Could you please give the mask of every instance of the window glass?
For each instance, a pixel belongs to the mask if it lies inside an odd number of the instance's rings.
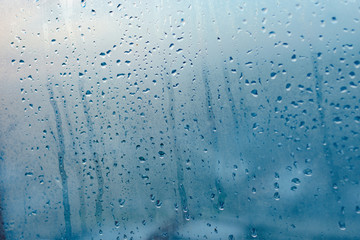
[[[0,173],[0,239],[257,239],[355,239],[360,236],[360,196],[359,187],[360,165],[360,93],[359,89],[360,61],[360,2],[353,0],[270,1],[156,0],[151,1],[119,0],[2,0],[0,4],[0,71]]]

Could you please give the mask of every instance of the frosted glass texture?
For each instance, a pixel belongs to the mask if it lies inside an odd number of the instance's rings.
[[[352,0],[267,1],[263,0],[240,1],[184,0],[103,0],[1,0],[0,5],[0,70],[0,159],[1,239],[303,239],[360,239],[360,90],[360,1]]]

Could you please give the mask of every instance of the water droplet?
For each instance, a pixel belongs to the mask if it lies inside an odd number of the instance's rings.
[[[274,195],[274,199],[276,200],[280,200],[280,196],[279,192],[275,192]]]
[[[337,19],[334,15],[331,19],[331,21],[334,25],[335,24],[337,23]]]
[[[139,159],[141,163],[143,163],[147,160],[142,156],[140,156]]]
[[[356,213],[359,214],[360,214],[360,206],[356,206],[355,209]]]
[[[311,176],[312,174],[312,170],[310,168],[306,168],[303,172],[306,176]]]
[[[225,203],[221,201],[219,203],[219,210],[222,211],[224,210],[224,205]]]
[[[291,83],[287,83],[286,86],[285,86],[287,91],[290,91],[291,89]]]
[[[270,74],[270,78],[273,79],[275,79],[277,74],[275,72],[271,72]]]
[[[159,153],[160,157],[162,157],[166,154],[164,153],[166,152],[162,151],[157,152]]]
[[[346,227],[345,222],[341,221],[338,222],[338,223],[340,230],[344,230],[342,231],[346,230]]]
[[[359,68],[360,66],[360,61],[359,60],[355,60],[357,61],[354,61],[355,68]]]
[[[119,221],[115,221],[115,223],[114,223],[116,228],[119,228],[120,224],[120,222]]]
[[[251,91],[251,93],[254,97],[258,97],[258,91],[255,89]]]
[[[273,38],[271,37],[275,38],[276,36],[276,35],[275,31],[270,31],[269,34],[269,38]]]
[[[256,238],[257,238],[257,232],[255,228],[252,228],[251,231],[251,237]]]
[[[356,75],[355,72],[351,71],[349,74],[349,77],[352,79],[354,79]]]
[[[120,199],[118,200],[119,202],[119,206],[122,207],[123,207],[125,203],[125,199]]]
[[[302,182],[297,178],[294,178],[290,181],[296,184],[297,185],[298,185]]]
[[[342,123],[342,119],[339,117],[335,117],[333,120],[335,124],[341,124]]]
[[[355,116],[354,119],[356,123],[360,123],[360,116]]]
[[[156,202],[156,207],[159,208],[162,206],[162,201],[158,200]]]

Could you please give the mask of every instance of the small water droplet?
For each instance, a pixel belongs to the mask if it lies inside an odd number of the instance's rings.
[[[224,210],[224,205],[225,203],[221,201],[219,203],[219,210],[222,211]]]
[[[162,206],[162,201],[158,200],[156,202],[156,207],[159,208]]]
[[[287,91],[290,91],[291,89],[291,83],[287,83],[286,86],[285,86]]]
[[[351,71],[349,74],[349,77],[352,79],[354,79],[356,75],[355,72]]]
[[[357,214],[360,214],[360,206],[356,206],[355,210]]]
[[[275,79],[277,74],[275,72],[271,72],[270,75],[271,79]]]
[[[311,176],[312,174],[312,170],[310,168],[306,168],[303,172],[306,176]]]
[[[123,207],[125,203],[125,199],[120,199],[118,200],[119,202],[119,206],[122,207]]]
[[[141,163],[143,163],[147,160],[142,156],[140,156],[139,159]]]
[[[339,117],[335,117],[333,120],[335,124],[341,124],[342,123],[342,119]]]
[[[257,236],[257,232],[255,228],[252,228],[251,231],[251,237],[253,238],[257,238],[258,234]]]
[[[280,200],[280,196],[279,192],[275,192],[274,195],[274,199],[276,200]]]
[[[337,23],[337,19],[334,15],[331,19],[331,21],[334,25],[335,24]]]
[[[258,91],[255,89],[251,91],[251,93],[254,97],[258,97]]]
[[[359,60],[355,60],[357,61],[354,61],[355,68],[359,68],[360,66],[360,61]]]
[[[119,228],[120,224],[120,222],[119,221],[115,221],[115,223],[114,223],[116,228]]]
[[[360,116],[355,116],[354,119],[356,123],[360,123]]]
[[[340,230],[344,230],[342,231],[346,230],[346,227],[345,222],[341,221],[338,222],[338,223]]]
[[[297,185],[298,185],[302,182],[297,178],[293,178],[291,181]]]
[[[161,156],[159,157],[163,157],[165,154],[165,152],[164,151],[160,151],[157,153]]]

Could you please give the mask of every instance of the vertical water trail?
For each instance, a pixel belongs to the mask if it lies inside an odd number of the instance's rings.
[[[227,66],[229,61],[225,60],[224,61],[224,67],[222,68],[223,72],[223,80],[225,87],[225,92],[227,96],[228,103],[230,107],[232,115],[233,121],[236,131],[236,140],[238,140],[239,132],[239,112],[235,104],[233,94],[232,94],[230,81],[231,79],[229,75],[229,70]],[[217,23],[216,15],[214,9],[213,3],[209,3],[209,9],[210,15]],[[216,36],[222,36],[224,35],[220,33],[220,30],[217,24],[213,24],[213,29],[216,34]],[[218,44],[218,48],[219,46],[220,55],[224,58],[222,59],[227,59],[224,55],[224,50],[222,45],[219,41]]]
[[[82,173],[81,175],[81,170],[83,167],[80,162],[76,160],[79,166],[79,170],[77,175],[80,185],[78,188],[80,207],[79,213],[80,217],[81,225],[81,230],[83,234],[86,233],[87,229],[85,216],[86,216],[85,198],[84,187],[85,182]],[[61,1],[62,9],[62,14],[65,24],[67,31],[67,35],[69,39],[70,38],[72,43],[76,42],[76,37],[73,37],[74,33],[72,17],[73,13],[74,2],[70,1],[64,2],[66,1]],[[64,99],[63,108],[65,114],[65,118],[66,124],[69,128],[69,132],[74,149],[76,154],[77,150],[75,141],[74,136],[74,132],[69,117],[70,115],[68,111],[66,102]],[[63,92],[62,88],[59,88],[60,93],[65,96]],[[71,71],[71,67],[66,67],[67,70]],[[74,80],[71,75],[70,80],[72,81]],[[78,158],[76,155],[73,157]]]
[[[174,231],[178,228],[190,218],[189,215],[187,196],[186,190],[184,184],[184,168],[183,164],[184,162],[181,156],[181,152],[179,148],[179,145],[177,137],[176,125],[175,96],[173,86],[172,78],[170,74],[171,69],[170,68],[171,63],[169,64],[165,63],[165,66],[162,67],[162,79],[161,79],[164,83],[164,88],[167,89],[168,97],[168,121],[170,129],[171,134],[173,139],[172,143],[174,151],[174,158],[176,166],[176,173],[177,185],[175,191],[175,193],[179,195],[180,204],[179,208],[181,213],[180,215],[180,219],[176,219],[177,222],[176,227],[174,225],[172,231]],[[165,25],[165,21],[161,21],[161,30],[165,30],[167,26]],[[157,15],[158,19],[163,19],[162,12],[157,12],[158,16]],[[161,0],[161,9],[165,8],[164,2]],[[168,58],[167,57],[164,51],[164,59]],[[165,67],[168,66],[169,68]]]
[[[86,121],[87,128],[89,133],[88,136],[88,141],[89,147],[92,157],[92,159],[95,164],[95,172],[98,185],[97,193],[95,202],[96,210],[95,214],[97,222],[100,227],[102,220],[102,210],[103,212],[102,202],[104,182],[103,178],[102,169],[99,162],[99,157],[93,144],[94,139],[95,141],[94,123],[89,113],[90,109],[86,100],[86,98],[84,90],[84,85],[83,80],[79,80],[79,91],[80,97],[82,104]]]
[[[218,193],[218,200],[217,207],[219,208],[223,208],[225,203],[226,195],[222,186],[220,173],[221,165],[219,149],[218,142],[218,137],[216,131],[215,132],[216,126],[216,120],[215,115],[213,109],[213,103],[210,86],[209,79],[208,80],[209,71],[206,66],[205,62],[203,62],[202,71],[202,78],[205,90],[206,105],[208,110],[207,111],[207,116],[209,123],[210,121],[210,126],[212,139],[210,143],[213,146],[215,154],[215,159],[216,163],[215,164],[217,168],[215,171],[216,178],[215,179],[215,186]]]
[[[314,53],[312,53],[311,58],[311,59],[313,63],[313,69],[315,81],[316,100],[317,108],[317,109],[319,113],[320,123],[320,130],[322,138],[323,152],[326,161],[330,169],[330,175],[332,183],[332,188],[339,180],[338,172],[335,169],[334,160],[329,144],[329,136],[325,120],[325,111],[323,95],[323,78],[321,74],[319,72],[318,66],[319,64]]]
[[[339,175],[336,167],[334,162],[334,158],[330,146],[329,135],[326,123],[325,116],[325,111],[323,95],[323,78],[319,71],[318,62],[316,59],[316,54],[311,52],[311,59],[313,63],[313,69],[315,80],[316,102],[320,120],[320,132],[322,137],[323,153],[325,161],[329,168],[330,172],[331,185],[330,187],[336,202],[341,205],[341,197],[336,186],[338,186],[339,179]],[[341,210],[338,216],[340,219],[339,223],[341,222],[345,222],[345,217],[343,213],[344,206],[340,206]]]
[[[64,215],[65,223],[65,239],[71,239],[72,233],[71,227],[70,208],[68,188],[67,176],[64,165],[65,161],[64,156],[65,158],[65,141],[62,127],[62,123],[61,114],[58,107],[57,103],[54,97],[54,93],[51,81],[48,85],[48,90],[50,97],[50,103],[54,112],[57,132],[57,141],[59,146],[58,157],[58,166],[60,174],[61,180],[63,200]]]
[[[222,185],[221,180],[221,172],[222,166],[218,139],[218,135],[216,131],[216,119],[213,107],[214,107],[214,103],[212,99],[211,88],[210,90],[209,70],[206,64],[206,60],[205,55],[202,55],[202,70],[201,74],[203,83],[204,85],[206,102],[207,110],[207,117],[210,124],[211,137],[211,141],[210,143],[213,147],[214,151],[215,167],[217,169],[214,169],[216,177],[214,182],[218,195],[217,209],[223,209],[225,202],[226,194]],[[199,33],[199,41],[201,44],[203,52],[206,52],[207,43],[202,34],[206,34],[208,32]],[[197,16],[203,25],[207,23],[206,21],[203,21],[203,17],[207,15],[205,13],[201,16]],[[200,8],[204,6],[198,6]],[[203,28],[205,29],[205,25]]]
[[[182,218],[183,222],[184,221],[189,219],[189,212],[187,200],[187,196],[186,191],[184,185],[184,172],[183,161],[181,157],[177,140],[176,128],[174,108],[175,108],[175,99],[173,85],[171,77],[165,68],[165,79],[167,86],[169,96],[169,106],[168,110],[169,114],[169,123],[173,137],[173,146],[175,154],[176,167],[177,177],[177,191],[180,196],[181,206],[180,206]]]
[[[57,133],[57,139],[55,139],[58,143],[59,150],[57,155],[58,157],[58,166],[61,179],[63,204],[64,211],[65,231],[65,239],[72,239],[72,233],[70,205],[69,199],[68,184],[68,180],[67,182],[68,177],[66,173],[64,163],[65,165],[65,150],[66,152],[64,133],[63,135],[61,112],[60,114],[59,108],[54,96],[54,92],[51,80],[50,74],[48,73],[48,79],[47,88],[49,95],[50,104],[53,110],[54,114]],[[48,15],[46,15],[45,7],[42,8],[42,15],[44,24],[43,25],[43,30],[44,38],[45,42],[49,42],[49,31],[46,23],[48,21],[44,18]],[[50,52],[49,44],[45,44],[44,47],[46,52]],[[48,70],[45,71],[48,72]]]
[[[81,174],[81,170],[80,170],[82,167],[79,161],[75,159],[75,161],[80,167],[79,171],[78,172],[77,177],[81,185],[78,189],[79,194],[80,206],[79,214],[80,216],[82,233],[85,233],[87,228],[86,223],[85,217],[86,213],[85,202],[84,187],[83,185],[85,184],[84,179]],[[74,158],[76,158],[77,151],[74,137],[74,133],[70,120],[69,116],[70,116],[68,111],[67,104],[66,100],[64,98],[63,103],[63,109],[65,116],[65,122],[68,128],[69,134],[71,138],[72,144],[75,152],[74,153]],[[60,89],[59,87],[59,91],[63,97],[64,96],[65,96],[64,92],[61,87]]]

